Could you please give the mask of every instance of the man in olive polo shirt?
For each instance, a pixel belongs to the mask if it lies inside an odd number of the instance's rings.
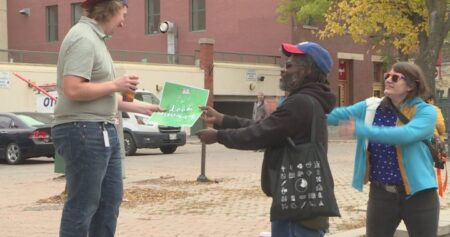
[[[124,26],[128,5],[126,0],[87,0],[82,3],[82,7],[86,10],[87,17],[82,17],[79,22],[68,32],[61,46],[57,70],[57,82],[58,102],[55,109],[55,124],[52,129],[52,136],[56,151],[64,158],[68,197],[63,210],[60,229],[60,237],[84,237],[88,236],[97,237],[114,236],[123,192],[120,143],[114,123],[118,110],[141,113],[149,115],[156,111],[161,111],[160,107],[151,104],[127,102],[123,101],[117,93],[133,92],[137,89],[138,77],[134,75],[125,75],[117,77],[111,57],[106,46],[105,42],[116,29]]]

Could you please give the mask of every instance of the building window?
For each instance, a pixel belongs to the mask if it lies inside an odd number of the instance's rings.
[[[373,81],[372,86],[373,92],[373,96],[376,97],[380,98],[384,96],[384,71],[385,71],[383,62],[380,62],[376,61],[378,62],[373,62]]]
[[[309,15],[304,21],[304,25],[310,26],[314,26],[314,19],[313,17]]]
[[[382,96],[381,90],[375,89],[373,91],[373,97],[381,98]]]
[[[72,3],[71,6],[71,10],[72,26],[76,24],[80,19],[82,15],[83,17],[83,8],[81,7],[81,3]]]
[[[383,78],[384,74],[384,70],[383,63],[381,62],[373,62],[374,73],[373,77],[373,81],[376,82],[383,82],[384,80]]]
[[[56,5],[52,6],[47,6],[46,10],[47,12],[47,41],[50,42],[58,41],[58,6]]]
[[[191,31],[201,31],[206,29],[206,20],[205,15],[206,9],[205,4],[205,0],[190,0],[190,28]]]
[[[304,21],[303,24],[303,28],[312,30],[316,30],[319,28],[315,25],[317,25],[316,21],[312,16],[308,16]]]
[[[160,18],[160,0],[146,0],[146,34],[158,34],[159,32]]]

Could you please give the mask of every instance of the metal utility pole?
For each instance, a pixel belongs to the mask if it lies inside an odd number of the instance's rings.
[[[167,43],[168,63],[171,64],[176,64],[178,60],[176,55],[177,51],[177,39],[178,41],[177,29],[175,23],[169,21],[165,21],[160,24],[160,32],[163,33],[167,33]]]
[[[200,49],[200,55],[199,53],[200,61],[200,67],[204,72],[204,88],[209,90],[209,95],[207,105],[213,107],[213,95],[214,97],[213,88],[213,82],[214,60],[214,45],[215,41],[212,39],[204,38],[199,39]],[[205,182],[209,181],[205,173],[206,159],[206,144],[202,143],[201,154],[201,173],[197,179],[197,181],[201,182]],[[203,123],[203,128],[212,127],[212,124]]]

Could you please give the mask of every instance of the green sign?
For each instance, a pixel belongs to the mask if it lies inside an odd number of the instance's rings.
[[[179,126],[192,127],[202,113],[202,110],[198,106],[206,106],[209,93],[209,90],[178,84],[166,82],[164,87],[160,104],[160,107],[166,109],[166,112],[156,112],[151,115],[149,122],[168,126]]]

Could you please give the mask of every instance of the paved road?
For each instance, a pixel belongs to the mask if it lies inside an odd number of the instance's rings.
[[[126,177],[125,181],[126,199],[121,209],[116,237],[152,236],[157,237],[187,236],[192,237],[218,237],[222,236],[257,237],[261,231],[270,230],[269,213],[270,199],[264,196],[259,188],[260,169],[263,152],[229,150],[220,145],[207,146],[206,176],[214,182],[197,183],[196,179],[200,173],[200,155],[201,145],[194,140],[187,145],[179,148],[175,154],[163,155],[157,150],[140,150],[137,156],[128,157],[125,161]],[[0,213],[0,237],[20,237],[24,236],[37,237],[57,236],[62,204],[56,198],[64,189],[65,180],[53,172],[53,163],[47,159],[41,158],[27,161],[24,165],[14,166],[0,164],[0,188],[1,192]],[[337,198],[341,209],[342,218],[332,218],[331,234],[341,230],[360,227],[364,224],[365,206],[367,199],[367,191],[360,193],[350,188],[355,143],[350,142],[332,142],[329,146],[329,158],[335,181]],[[450,203],[449,198],[441,200],[444,207],[448,207]]]

